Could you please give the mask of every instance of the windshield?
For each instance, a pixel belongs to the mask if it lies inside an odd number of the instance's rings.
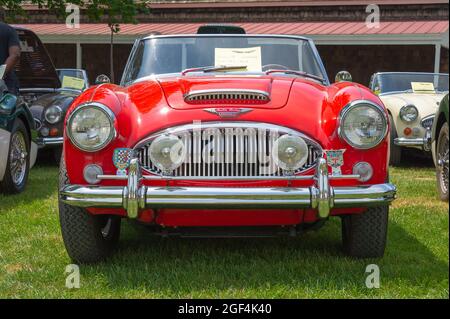
[[[245,68],[221,71],[229,73],[244,72],[259,73],[270,70],[289,70],[300,71],[326,79],[320,59],[317,54],[313,45],[306,39],[285,37],[265,36],[229,36],[220,35],[216,36],[196,36],[149,38],[139,41],[133,51],[122,80],[123,85],[127,85],[141,78],[152,75],[180,73],[187,69],[214,66],[239,66]]]
[[[62,85],[61,88],[66,89],[84,90],[88,87],[88,83],[86,83],[86,79],[85,78],[84,73],[82,70],[72,69],[58,69],[57,72]]]
[[[401,92],[416,92],[429,93],[448,92],[449,88],[449,76],[444,74],[422,73],[381,73],[375,81],[374,86],[374,90],[378,93]]]

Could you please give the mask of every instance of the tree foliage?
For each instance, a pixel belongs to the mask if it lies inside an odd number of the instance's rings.
[[[23,5],[28,4],[36,5],[41,8],[45,8],[60,17],[66,17],[66,7],[71,4],[79,6],[83,14],[87,17],[90,22],[97,22],[106,20],[112,32],[117,33],[120,29],[120,23],[136,23],[136,17],[139,12],[146,13],[148,1],[122,0],[32,0],[28,1],[8,0],[0,0],[0,5],[9,11],[9,15],[14,17],[16,14],[24,15]]]

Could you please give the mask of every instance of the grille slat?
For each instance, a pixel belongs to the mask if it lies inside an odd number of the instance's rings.
[[[421,126],[427,129],[431,129],[432,128],[435,116],[433,115],[431,116],[429,116],[425,118],[421,121]]]
[[[195,128],[171,133],[180,138],[184,143],[187,153],[185,162],[174,172],[175,176],[195,177],[199,176],[212,177],[228,176],[232,177],[261,176],[282,176],[283,172],[274,162],[271,156],[272,149],[275,141],[281,136],[288,133],[281,128],[280,130],[266,127],[248,127],[241,125],[233,126],[233,123],[226,123],[226,126],[210,127],[203,125],[201,130]],[[152,137],[136,148],[137,154],[144,168],[153,174],[162,175],[161,171],[151,162],[149,155],[149,149]],[[300,173],[315,166],[316,160],[321,154],[322,150],[318,144],[297,132],[304,139],[308,146],[308,159],[305,165],[295,172]]]
[[[211,91],[194,91],[188,94],[184,98],[185,102],[192,104],[221,104],[225,103],[232,104],[259,104],[268,103],[270,100],[269,94],[266,92],[255,90],[245,90],[223,89],[225,90]]]

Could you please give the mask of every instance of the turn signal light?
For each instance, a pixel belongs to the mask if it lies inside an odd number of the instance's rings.
[[[412,131],[412,129],[408,127],[404,129],[404,135],[408,136],[411,135]]]
[[[56,128],[52,128],[49,133],[49,135],[53,137],[53,136],[57,136],[59,134],[59,130]]]

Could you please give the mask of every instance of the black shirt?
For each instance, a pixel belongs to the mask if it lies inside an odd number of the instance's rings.
[[[4,23],[0,22],[0,65],[4,64],[9,56],[9,48],[13,46],[20,46],[19,38],[15,29],[8,25]],[[10,92],[16,94],[18,93],[19,85],[17,77],[14,71],[12,71],[5,75],[4,79],[7,86]]]

